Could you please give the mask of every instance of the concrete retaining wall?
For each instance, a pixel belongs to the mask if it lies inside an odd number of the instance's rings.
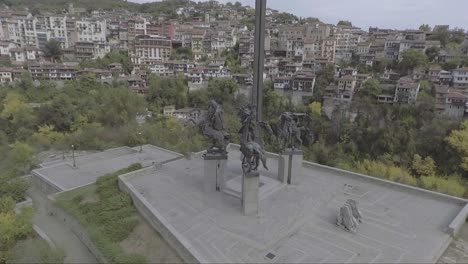
[[[150,171],[155,171],[158,167],[151,167],[119,176],[119,188],[123,191],[129,194],[132,198],[134,206],[143,217],[154,229],[158,231],[161,235],[178,253],[185,262],[190,263],[207,263],[201,255],[197,254],[195,250],[186,239],[181,236],[177,230],[173,228],[169,222],[155,210],[152,207],[139,193],[128,180],[134,177],[138,177],[140,175],[146,174]]]
[[[26,207],[31,207],[33,206],[33,202],[31,198],[26,196],[25,199],[25,201],[18,203],[15,205],[15,212],[18,214],[21,210],[22,209]]]
[[[63,191],[63,188],[60,187],[50,181],[37,171],[35,169],[34,171],[32,171],[33,177],[32,175],[31,183],[35,185],[40,191],[47,195],[54,194]]]
[[[55,198],[58,194],[54,195],[49,195],[47,202],[47,212],[65,223],[65,224],[80,240],[90,251],[96,258],[100,263],[109,263],[102,253],[98,249],[93,242],[89,236],[87,231],[82,226],[77,219],[66,212],[61,208],[55,205]]]
[[[458,235],[462,227],[465,223],[468,216],[468,204],[464,206],[464,207],[450,224],[448,228],[448,231],[450,235],[454,237]]]

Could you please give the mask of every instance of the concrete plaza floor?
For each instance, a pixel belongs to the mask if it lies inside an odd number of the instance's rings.
[[[32,174],[41,180],[52,186],[58,191],[65,191],[96,182],[97,178],[127,167],[135,163],[140,163],[145,167],[179,158],[183,155],[149,145],[143,145],[141,154],[138,147],[133,148],[127,147],[117,148],[78,157],[76,157],[76,168],[73,167],[73,162],[71,159],[61,160],[41,164],[41,168],[33,170]]]
[[[283,185],[279,188],[275,187],[261,197],[259,217],[243,217],[241,202],[238,198],[222,193],[203,193],[203,159],[198,156],[191,159],[181,159],[168,163],[157,169],[145,170],[121,178],[149,208],[156,218],[167,225],[165,229],[172,230],[172,235],[183,242],[184,249],[194,254],[199,262],[222,263],[244,262],[270,263],[435,263],[452,240],[448,232],[448,226],[466,204],[465,202],[363,177],[351,176],[329,169],[307,166],[296,169],[292,185]],[[357,200],[363,215],[363,223],[359,226],[356,234],[349,233],[336,226],[336,218],[340,207],[350,198]],[[229,181],[241,175],[240,152],[230,148],[226,174]],[[271,157],[268,161],[270,171],[261,170],[262,177],[276,178],[278,161]]]

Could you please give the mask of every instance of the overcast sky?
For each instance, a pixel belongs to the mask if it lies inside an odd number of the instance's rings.
[[[340,20],[350,20],[353,24],[364,28],[365,29],[370,26],[374,26],[403,29],[410,28],[416,28],[423,23],[427,23],[432,26],[435,24],[448,24],[452,27],[461,27],[468,30],[468,21],[467,17],[468,7],[468,0],[267,0],[267,6],[282,11],[287,11],[299,16],[306,17],[316,17],[325,22],[335,24]],[[237,0],[245,4],[255,7],[255,0]],[[129,0],[135,2],[155,2],[150,0]],[[229,2],[226,0],[218,0],[224,3]]]

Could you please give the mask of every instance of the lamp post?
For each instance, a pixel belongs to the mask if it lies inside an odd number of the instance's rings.
[[[143,133],[139,132],[136,134],[139,136],[139,140],[140,144],[139,153],[142,153],[143,149],[142,151],[142,146],[143,142],[142,141],[142,136],[141,138],[142,134]]]
[[[73,163],[73,167],[76,168],[75,153],[75,145],[72,144],[71,146],[72,148],[72,155]]]

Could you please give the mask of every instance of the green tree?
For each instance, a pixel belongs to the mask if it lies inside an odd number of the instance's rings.
[[[60,60],[60,59],[62,55],[61,45],[60,42],[56,41],[55,39],[51,39],[45,44],[44,49],[44,55],[54,61],[54,62]]]
[[[239,88],[238,84],[233,80],[229,78],[217,78],[209,81],[207,90],[209,98],[212,99],[216,100],[218,103],[223,104],[226,102],[232,102],[236,93],[238,92]]]
[[[447,141],[449,144],[460,156],[461,163],[460,166],[465,172],[468,172],[468,121],[464,121],[466,122],[462,123],[460,128],[461,129],[452,131],[452,132],[447,139]]]
[[[407,74],[409,70],[410,71],[414,70],[416,67],[425,66],[428,64],[428,58],[425,53],[420,50],[414,49],[410,49],[405,51],[401,53],[401,55],[403,59],[400,63],[400,69],[403,74]]]
[[[192,107],[201,108],[205,108],[208,104],[208,95],[206,90],[204,89],[199,89],[201,90],[196,90],[189,93],[189,99],[188,97],[189,103],[189,105]]]
[[[337,26],[349,26],[349,27],[353,26],[351,22],[349,21],[344,20],[340,20],[337,24]]]
[[[322,108],[321,110],[322,106],[320,102],[313,102],[308,105],[309,111],[313,117],[318,118],[322,117],[321,116]]]
[[[9,260],[9,252],[11,248],[15,245],[16,241],[29,235],[32,231],[32,225],[31,221],[32,215],[32,209],[23,209],[21,213],[17,215],[11,205],[12,199],[8,197],[0,197],[0,204],[3,205],[0,212],[0,263],[7,263]]]
[[[434,62],[436,58],[437,58],[439,54],[440,48],[436,47],[437,46],[433,46],[429,48],[425,52],[428,59],[430,62]]]
[[[10,165],[13,169],[16,175],[21,175],[29,172],[32,167],[33,167],[35,163],[34,152],[33,148],[26,143],[16,142],[10,146],[10,150],[8,154],[8,161]]]
[[[422,24],[419,28],[419,30],[426,32],[430,32],[431,31],[431,27],[427,24]]]
[[[38,115],[40,124],[48,125],[52,126],[59,131],[68,131],[71,125],[74,121],[76,117],[76,110],[74,106],[70,97],[65,94],[60,94],[54,98],[50,104],[46,104],[42,106],[38,109]]]
[[[112,92],[107,96],[103,96],[102,101],[102,107],[98,110],[97,118],[100,122],[102,124],[112,127],[117,127],[122,126],[134,121],[138,113],[142,113],[145,108],[145,103],[143,98],[139,96],[125,88],[114,88]]]
[[[419,155],[415,153],[412,164],[412,168],[416,173],[417,175],[422,176],[431,176],[436,174],[436,166],[434,160],[430,157],[423,158]]]
[[[374,98],[381,94],[382,92],[380,85],[380,82],[376,79],[371,79],[367,81],[366,81],[363,87],[364,88],[360,90],[360,94],[366,97],[370,97]]]
[[[188,86],[185,77],[181,75],[166,77],[162,77],[154,75],[150,75],[148,83],[149,89],[147,99],[150,103],[156,103],[161,106],[174,105],[178,108],[186,107],[188,100]]]
[[[438,28],[433,34],[432,40],[439,40],[441,43],[442,47],[447,47],[445,46],[449,43],[450,37],[450,32],[445,28]]]

